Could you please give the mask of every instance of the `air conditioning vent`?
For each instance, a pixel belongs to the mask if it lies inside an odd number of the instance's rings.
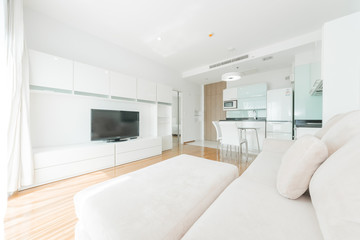
[[[245,55],[243,56],[242,56],[231,59],[225,61],[210,65],[209,68],[210,69],[218,67],[229,64],[235,62],[243,60],[249,58],[249,55]]]

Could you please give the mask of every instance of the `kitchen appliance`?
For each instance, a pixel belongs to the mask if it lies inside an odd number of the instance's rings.
[[[236,100],[225,100],[227,101],[223,101],[223,110],[226,110],[237,109],[237,105],[238,101]]]
[[[286,88],[282,89],[271,90],[267,91],[267,115],[266,136],[267,138],[284,139],[290,140],[293,139],[293,92],[291,88]]]

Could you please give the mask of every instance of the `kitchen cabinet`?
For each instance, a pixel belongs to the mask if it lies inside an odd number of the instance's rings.
[[[110,95],[112,96],[119,97],[123,98],[136,99],[136,78],[115,72],[111,71],[110,74]]]
[[[150,101],[156,102],[156,83],[153,82],[140,79],[138,79],[137,82],[137,99],[141,100]]]
[[[30,84],[36,86],[51,88],[66,90],[72,91],[73,87],[73,61],[48,54],[32,50],[29,50],[30,66]]]
[[[295,93],[294,102],[294,108],[295,106],[294,115],[294,120],[322,120],[322,96],[311,96],[309,92],[311,86],[310,82],[311,76],[311,64],[305,64],[301,65],[295,67],[295,86],[294,95]]]
[[[315,62],[310,64],[310,89],[313,86],[316,80],[321,79],[321,63],[319,62]]]
[[[109,95],[110,91],[109,82],[109,72],[105,69],[85,64],[78,62],[74,62],[74,91],[89,93],[104,95]]]
[[[238,88],[227,88],[223,90],[223,101],[232,100],[236,100],[238,96]]]
[[[299,128],[294,128],[294,132],[295,134],[294,138],[297,139],[298,139],[303,136],[306,135],[313,135],[322,128],[313,128],[297,127]]]

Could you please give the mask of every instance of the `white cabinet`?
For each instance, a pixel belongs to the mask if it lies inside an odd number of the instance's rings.
[[[160,84],[157,84],[157,101],[159,102],[168,103],[172,103],[172,88],[168,86]]]
[[[305,135],[313,135],[322,128],[310,128],[302,127],[298,127],[294,129],[295,133],[295,139],[299,139],[301,137]]]
[[[158,104],[157,113],[158,111],[158,136],[162,137],[162,149],[163,151],[167,150],[172,149],[172,107],[171,105],[163,104]]]
[[[223,90],[223,99],[224,101],[229,100],[236,100],[238,97],[238,88],[228,88]]]
[[[152,101],[156,102],[156,83],[149,81],[138,79],[137,82],[137,99],[141,100]]]
[[[35,185],[39,185],[67,178],[101,169],[112,167],[114,164],[114,144],[98,143],[91,143],[89,144],[83,144],[64,147],[34,149],[35,184]]]
[[[122,142],[113,143],[101,142],[92,142],[85,144],[80,144],[67,146],[44,148],[37,148],[33,149],[34,156],[35,182],[31,187],[40,185],[59,180],[64,179],[99,170],[112,167],[145,158],[161,154],[162,146],[161,137],[148,137]]]
[[[115,165],[119,165],[142,159],[161,154],[161,138],[157,137],[155,138],[145,138],[139,139],[123,142],[116,143],[116,156]]]
[[[73,90],[73,61],[32,50],[29,50],[30,66],[30,84],[37,86],[52,88],[67,90]]]
[[[110,74],[110,95],[113,96],[125,98],[136,99],[136,78],[111,71]]]
[[[93,66],[77,62],[74,62],[74,91],[90,93],[105,95],[109,95],[109,73],[107,70]]]

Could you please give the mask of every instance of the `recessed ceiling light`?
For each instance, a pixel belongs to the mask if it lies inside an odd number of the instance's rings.
[[[221,80],[224,81],[233,81],[241,79],[241,76],[239,72],[231,72],[223,74]]]
[[[214,36],[214,33],[209,33],[208,35],[210,38]]]
[[[161,37],[157,37],[157,40],[160,41],[163,39]]]

